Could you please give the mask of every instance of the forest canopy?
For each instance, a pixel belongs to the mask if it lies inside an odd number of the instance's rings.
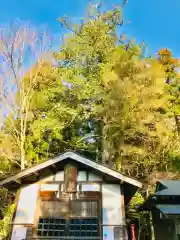
[[[98,7],[92,6],[86,16],[80,24],[73,24],[66,18],[59,18],[59,24],[70,32],[63,39],[58,51],[52,52],[49,46],[50,42],[47,33],[40,33],[32,28],[19,22],[2,32],[0,36],[0,84],[1,107],[3,116],[0,131],[0,176],[3,177],[46,160],[68,149],[76,151],[92,159],[97,160],[119,171],[136,178],[143,182],[154,172],[169,172],[180,173],[180,90],[179,59],[174,58],[172,52],[167,49],[160,49],[157,56],[148,57],[143,55],[144,44],[138,44],[133,40],[128,38],[121,33],[121,27],[123,23],[122,8],[113,8],[105,13]],[[36,55],[36,62],[27,69],[27,64],[29,52]],[[0,214],[5,210],[3,205]],[[4,201],[6,206],[8,201]]]
[[[1,107],[6,113],[2,121],[0,135],[0,165],[1,175],[29,167],[34,164],[48,159],[67,149],[71,149],[82,153],[109,165],[127,174],[141,179],[153,171],[179,171],[179,136],[180,132],[179,101],[179,60],[175,58],[169,49],[160,49],[157,57],[149,57],[143,56],[143,45],[121,36],[122,14],[122,9],[117,7],[103,13],[97,6],[90,6],[88,14],[79,25],[74,25],[66,18],[58,19],[61,25],[69,30],[57,52],[49,51],[49,39],[47,33],[40,33],[27,25],[17,22],[8,29],[9,33],[2,31],[0,52],[1,58]],[[27,68],[26,64],[30,55],[29,52],[35,54],[37,60],[35,64]]]

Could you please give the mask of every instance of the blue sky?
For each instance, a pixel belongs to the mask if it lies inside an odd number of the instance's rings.
[[[159,48],[166,47],[172,50],[175,56],[180,57],[180,27],[179,29],[180,19],[179,15],[180,11],[180,0],[129,0],[128,4],[124,12],[125,26],[124,24],[123,30],[128,36],[132,36],[139,42],[144,41],[148,46],[149,52],[155,54]],[[38,0],[24,1],[26,0],[7,0],[1,2],[0,13],[0,23],[4,23],[17,18],[24,20],[30,20],[34,24],[38,26],[42,25],[47,27],[55,34],[60,34],[62,30],[56,18],[66,15],[74,18],[75,19],[83,16],[88,5],[92,1],[88,0]],[[109,8],[112,4],[117,5],[122,1],[119,0],[104,0],[105,5]],[[126,22],[131,19],[130,23]]]

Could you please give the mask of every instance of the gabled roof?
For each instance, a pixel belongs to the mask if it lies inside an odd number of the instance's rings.
[[[159,184],[164,187],[163,188],[163,189],[160,190],[154,193],[154,195],[159,196],[175,196],[180,195],[180,181],[178,180],[162,180],[157,183]]]
[[[156,206],[162,206],[161,205],[166,207],[166,204],[162,204],[162,203],[159,205],[157,202],[157,198],[158,200],[159,196],[180,196],[180,180],[161,180],[157,182],[157,187],[156,192],[149,196],[148,198],[139,208],[140,211],[148,211],[152,209],[152,207],[155,207],[160,208]],[[169,205],[170,207],[170,203],[169,201]],[[177,206],[174,204],[173,204],[173,205]],[[172,209],[171,211],[173,211]]]
[[[66,159],[70,159],[94,169],[112,177],[116,179],[127,183],[136,187],[141,188],[142,184],[138,181],[122,174],[105,166],[93,161],[81,156],[78,154],[69,151],[61,154],[58,156],[45,162],[41,163],[37,165],[22,171],[14,175],[0,181],[0,186],[5,186],[5,187],[12,183],[19,182],[24,178],[31,175],[36,175],[44,169],[50,167],[54,166],[56,164],[61,162]]]
[[[156,208],[158,208],[163,214],[168,215],[166,214],[170,215],[174,215],[178,214],[179,216],[180,212],[180,205],[178,204],[158,204],[157,203]]]

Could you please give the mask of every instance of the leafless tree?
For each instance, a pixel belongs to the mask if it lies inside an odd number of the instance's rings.
[[[40,70],[43,57],[43,54],[49,50],[52,42],[47,31],[39,31],[30,24],[19,21],[15,21],[7,26],[0,27],[0,101],[1,107],[7,114],[6,119],[11,127],[10,129],[10,133],[15,140],[19,151],[19,159],[16,159],[16,162],[23,170],[26,165],[25,146],[28,116],[34,88],[36,86],[38,74]],[[18,119],[19,125],[17,126],[15,119]],[[28,79],[26,82],[24,77],[28,75]],[[17,99],[17,94],[18,96],[18,102]]]

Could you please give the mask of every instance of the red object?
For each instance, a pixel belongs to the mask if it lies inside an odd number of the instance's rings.
[[[133,224],[131,224],[131,228],[132,236],[132,240],[136,240],[135,233],[135,225]]]

